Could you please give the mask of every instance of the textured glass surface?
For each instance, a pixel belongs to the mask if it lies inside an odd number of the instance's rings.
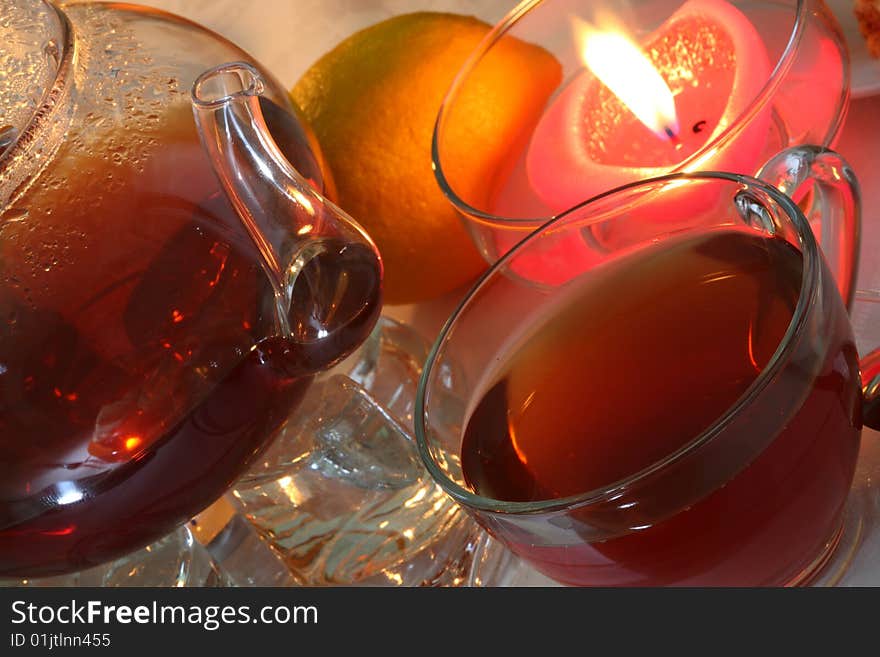
[[[300,584],[364,584],[419,585],[462,576],[460,560],[468,558],[472,524],[424,471],[410,433],[417,378],[428,346],[408,328],[385,318],[363,348],[329,374],[316,381],[277,442],[236,487],[232,495],[235,505],[288,567],[292,577]]]
[[[162,587],[205,587],[228,586],[233,584],[223,569],[214,560],[202,545],[194,539],[188,528],[182,527],[149,546],[116,561],[69,575],[28,580],[6,581],[6,585],[43,586]]]

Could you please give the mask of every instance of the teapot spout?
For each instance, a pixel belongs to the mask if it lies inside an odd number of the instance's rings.
[[[192,91],[193,112],[200,137],[220,184],[256,248],[275,295],[276,332],[299,347],[296,355],[304,368],[314,372],[331,366],[352,352],[370,332],[381,310],[382,264],[373,241],[354,220],[316,190],[286,159],[270,133],[259,102],[265,86],[258,71],[246,62],[234,62],[210,69],[196,79]]]

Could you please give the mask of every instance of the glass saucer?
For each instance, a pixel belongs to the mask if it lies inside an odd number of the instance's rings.
[[[418,455],[412,433],[416,386],[430,345],[407,325],[384,316],[369,339],[349,359],[316,378],[302,402],[285,424],[276,441],[225,497],[194,520],[197,536],[238,586],[460,586],[468,573],[479,528],[429,476]],[[451,383],[459,375],[451,369],[447,373]]]
[[[199,542],[195,540],[189,528],[184,526],[143,549],[111,562],[67,575],[40,578],[0,580],[0,586],[55,587],[160,587],[164,588],[223,587],[235,585],[226,572]]]
[[[862,443],[856,473],[845,511],[843,529],[837,546],[828,561],[810,582],[810,586],[827,587],[831,586],[854,587],[880,586],[880,560],[876,559],[880,551],[880,432],[865,428],[862,435]],[[468,581],[468,586],[485,587],[558,587],[563,585],[537,571],[496,541],[484,533],[477,544]]]

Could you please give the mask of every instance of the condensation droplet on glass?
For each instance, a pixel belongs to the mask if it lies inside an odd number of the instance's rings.
[[[57,42],[53,39],[50,39],[43,47],[43,51],[53,66],[57,67],[60,61],[60,53]]]
[[[16,141],[19,133],[15,127],[11,125],[2,125],[0,128],[0,154]]]
[[[28,217],[29,212],[29,208],[10,208],[0,216],[0,223],[14,223],[22,221]]]

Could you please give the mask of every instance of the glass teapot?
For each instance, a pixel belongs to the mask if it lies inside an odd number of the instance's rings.
[[[39,0],[4,0],[0,13],[0,576],[29,577],[71,572],[123,555],[168,533],[221,495],[258,456],[283,426],[317,372],[329,368],[353,351],[372,330],[381,309],[381,264],[376,249],[362,229],[322,195],[333,192],[315,144],[296,117],[284,91],[248,55],[214,33],[166,13],[128,5],[76,4],[61,8]]]

